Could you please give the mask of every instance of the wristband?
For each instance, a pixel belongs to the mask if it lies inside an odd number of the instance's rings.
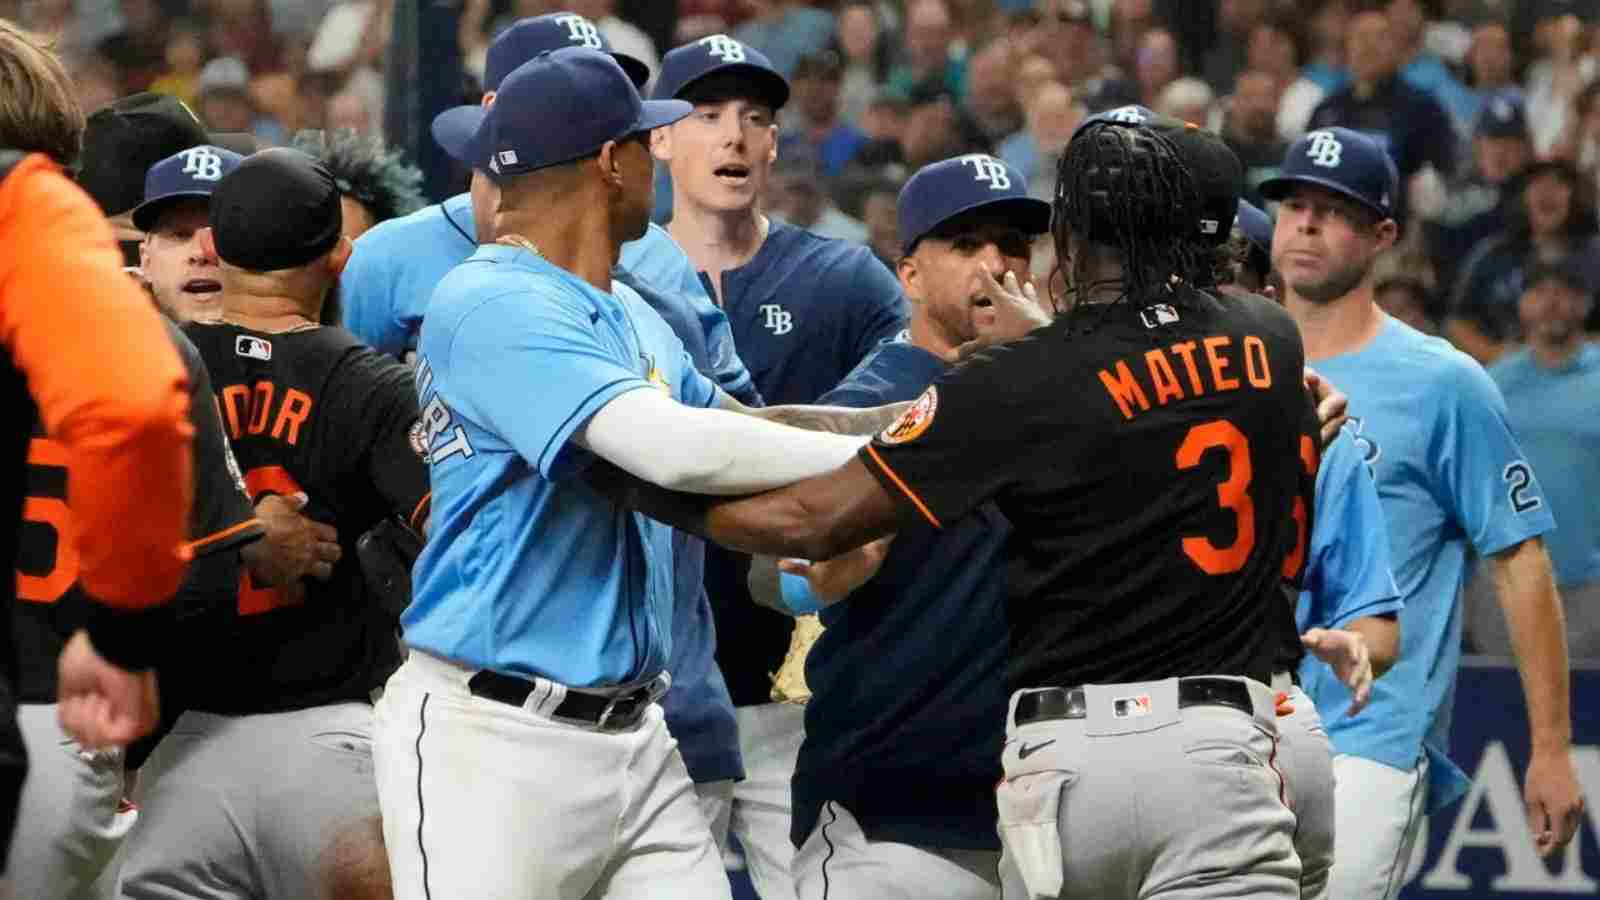
[[[782,601],[789,612],[795,616],[817,614],[823,606],[820,600],[812,590],[808,581],[804,576],[780,571],[780,590]]]

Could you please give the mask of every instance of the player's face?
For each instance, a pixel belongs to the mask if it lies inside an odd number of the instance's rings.
[[[1518,312],[1529,341],[1537,345],[1565,345],[1581,334],[1584,321],[1589,311],[1590,302],[1584,294],[1557,278],[1546,278],[1524,291],[1520,299]]]
[[[777,129],[772,108],[749,98],[697,104],[690,116],[658,131],[653,146],[656,156],[668,163],[673,185],[674,203],[684,202],[712,211],[735,211],[752,209],[765,189],[771,166],[777,156]]]
[[[899,272],[902,285],[913,304],[913,316],[924,316],[944,339],[954,345],[977,338],[977,321],[990,304],[979,289],[981,269],[986,265],[996,278],[1002,278],[1005,271],[1015,272],[1020,281],[1028,280],[1030,272],[1032,239],[1017,228],[998,222],[974,223],[947,237],[931,236],[921,239],[910,258],[901,261]]]
[[[618,236],[622,242],[637,240],[645,234],[654,203],[653,158],[649,148],[651,137],[647,131],[615,142],[611,162],[621,177],[621,186],[615,195]]]
[[[208,204],[204,199],[190,199],[173,203],[160,216],[153,230],[147,235],[141,251],[141,265],[144,277],[159,305],[178,322],[215,321],[221,315],[220,286],[217,260],[200,241],[199,232],[208,226]]]
[[[1377,255],[1393,244],[1396,227],[1390,219],[1374,223],[1372,213],[1343,195],[1317,187],[1301,185],[1280,204],[1273,240],[1272,259],[1275,268],[1292,292],[1315,303],[1329,303],[1351,292],[1368,276]]]

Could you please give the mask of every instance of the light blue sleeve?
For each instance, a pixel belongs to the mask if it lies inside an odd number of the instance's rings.
[[[618,359],[617,351],[606,346],[589,315],[595,307],[575,291],[542,286],[510,291],[484,301],[460,319],[450,345],[448,383],[441,379],[441,392],[449,404],[505,440],[548,479],[556,480],[571,468],[561,464],[572,437],[598,410],[621,393],[651,386],[636,370]]]
[[[381,352],[398,358],[411,346],[414,337],[398,318],[394,304],[399,295],[398,284],[402,261],[381,246],[381,236],[368,233],[354,243],[352,253],[339,279],[340,298],[344,311],[344,326],[362,342]]]
[[[758,407],[765,405],[750,373],[736,350],[730,324],[725,313],[721,308],[707,300],[696,308],[704,336],[709,369],[722,389],[747,406]]]
[[[1540,485],[1509,426],[1504,399],[1497,386],[1477,363],[1458,354],[1436,393],[1441,405],[1430,440],[1429,459],[1435,460],[1435,489],[1440,505],[1449,510],[1479,556],[1492,555],[1554,529],[1555,524]]]
[[[710,301],[704,285],[687,255],[664,228],[652,223],[640,239],[622,245],[619,264],[623,268],[650,283]]]
[[[699,408],[708,408],[716,404],[719,391],[718,385],[695,367],[688,351],[680,350],[680,375],[676,393],[679,401],[686,405]]]
[[[1323,452],[1316,480],[1313,524],[1304,585],[1311,599],[1309,620],[1297,623],[1302,632],[1311,627],[1339,628],[1358,618],[1398,612],[1403,604],[1392,570],[1388,529],[1374,479],[1348,429],[1343,429]]]

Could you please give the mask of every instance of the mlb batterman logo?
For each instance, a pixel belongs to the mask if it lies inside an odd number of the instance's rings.
[[[249,335],[237,335],[235,348],[237,356],[266,361],[272,360],[272,344],[267,340]]]
[[[905,410],[897,421],[881,432],[878,438],[881,443],[888,445],[904,444],[914,440],[924,433],[931,424],[936,414],[938,399],[936,387],[930,386],[910,407]]]
[[[1148,716],[1152,709],[1151,695],[1146,694],[1132,696],[1113,698],[1113,714],[1115,718],[1132,718]]]

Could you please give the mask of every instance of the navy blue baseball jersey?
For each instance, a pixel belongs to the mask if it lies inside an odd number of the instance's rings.
[[[896,277],[862,245],[822,238],[799,228],[773,221],[766,240],[749,263],[721,274],[722,306],[732,328],[735,346],[754,378],[756,387],[768,404],[812,403],[841,382],[880,342],[904,330],[908,310]],[[748,557],[713,547],[706,555],[706,583],[720,633],[739,635],[738,641],[723,641],[716,651],[735,706],[770,702],[770,673],[786,653],[792,624],[788,617],[753,603],[747,589]]]
[[[1002,551],[1011,526],[990,502],[941,531],[923,523],[899,532],[878,574],[843,601],[820,612],[825,629],[809,655],[806,675],[813,694],[806,708],[806,731],[793,782],[792,840],[798,847],[807,839],[826,801],[840,802],[855,817],[870,840],[949,848],[999,850],[994,785],[998,782],[1006,705],[1005,676],[1007,641]],[[820,402],[862,408],[915,399],[946,369],[943,360],[908,342],[887,340]]]

